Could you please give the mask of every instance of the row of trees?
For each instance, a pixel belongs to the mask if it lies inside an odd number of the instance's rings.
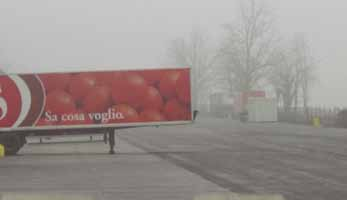
[[[270,87],[276,95],[280,105],[284,107],[287,111],[294,107],[302,106],[307,107],[310,87],[314,79],[314,60],[311,54],[308,43],[304,36],[297,34],[291,40],[282,39],[276,30],[273,15],[266,5],[257,0],[247,0],[240,3],[239,16],[236,22],[228,24],[223,27],[225,36],[217,48],[212,48],[207,36],[202,30],[194,30],[188,38],[177,38],[170,43],[169,52],[169,57],[175,64],[180,65],[191,66],[193,70],[194,94],[197,100],[196,104],[201,105],[207,94],[208,88],[213,88],[217,86],[227,86],[230,93],[235,94],[248,91],[259,88]]]

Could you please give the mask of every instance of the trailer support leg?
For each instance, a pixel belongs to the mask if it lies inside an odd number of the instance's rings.
[[[111,129],[107,132],[109,132],[109,138],[108,136],[110,149],[109,154],[115,154],[114,148],[115,144],[115,130],[113,129]]]
[[[103,139],[105,144],[109,143],[108,142],[108,136],[107,135],[109,134],[105,133],[104,132]]]

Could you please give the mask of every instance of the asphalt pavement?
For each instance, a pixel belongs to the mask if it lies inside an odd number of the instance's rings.
[[[0,199],[19,193],[24,195],[51,194],[78,195],[95,199],[164,199],[201,199],[216,194],[226,195],[238,193],[252,195],[278,194],[289,200],[306,200],[310,199],[319,200],[327,199],[332,200],[343,200],[347,195],[347,131],[342,129],[327,129],[276,123],[255,124],[251,123],[244,124],[227,119],[199,118],[194,125],[128,129],[117,131],[116,155],[107,155],[108,147],[101,142],[88,142],[89,136],[84,137],[82,144],[78,139],[72,143],[60,143],[65,141],[61,138],[54,141],[48,140],[51,144],[30,144],[21,150],[18,156],[4,158],[0,160],[0,194]],[[31,138],[31,142],[36,143],[38,138]],[[73,141],[70,137],[66,140]]]
[[[197,123],[189,127],[168,127],[159,129],[151,128],[136,130],[126,130],[119,133],[120,138],[134,145],[147,151],[162,152],[159,157],[169,161],[216,184],[233,192],[251,194],[280,194],[289,200],[338,200],[347,199],[347,129],[322,128],[276,123],[241,123],[227,119],[199,118]]]
[[[207,193],[215,193],[226,192],[226,190],[213,183],[203,179],[197,175],[133,146],[117,138],[117,155],[108,155],[108,146],[100,142],[88,142],[89,137],[68,137],[65,141],[75,141],[64,144],[64,138],[58,137],[44,140],[45,144],[30,144],[26,146],[20,151],[18,156],[8,157],[0,160],[0,199],[3,200],[35,200],[42,199],[49,200],[53,199],[66,200],[78,199],[109,200],[117,199],[122,200],[170,200],[185,199],[193,200],[195,196]],[[32,138],[28,142],[38,143],[37,138]]]

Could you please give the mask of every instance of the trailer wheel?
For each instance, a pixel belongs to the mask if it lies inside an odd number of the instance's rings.
[[[24,144],[21,142],[21,138],[19,136],[15,135],[5,135],[7,136],[3,136],[1,140],[5,148],[5,155],[9,156],[14,155],[18,154],[17,153]]]

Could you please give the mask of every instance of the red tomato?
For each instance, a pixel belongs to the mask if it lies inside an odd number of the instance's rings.
[[[141,76],[137,73],[131,72],[130,72],[123,74],[120,78],[114,81],[113,80],[112,89],[112,96],[114,103],[121,104],[129,104],[129,105],[138,107],[140,102],[144,95],[147,87],[147,84],[143,77]]]
[[[160,80],[163,73],[163,71],[161,70],[144,70],[140,72],[140,73],[145,80],[146,80],[149,85],[153,85],[157,84]]]
[[[125,71],[121,71],[117,72],[113,72],[112,74],[113,78],[113,80],[121,80],[124,75],[124,74],[128,73]]]
[[[161,110],[163,106],[163,100],[159,92],[155,87],[150,86],[146,88],[144,97],[140,100],[142,109],[154,109]]]
[[[169,120],[177,121],[184,120],[186,119],[186,115],[187,111],[184,106],[183,106],[175,99],[171,99],[165,104],[164,108],[164,112],[166,116]]]
[[[94,124],[94,122],[93,120],[89,118],[89,116],[81,111],[77,111],[67,114],[63,115],[59,123],[61,125],[87,125]]]
[[[139,116],[136,110],[132,107],[128,105],[124,104],[118,104],[120,105],[113,106],[113,108],[116,113],[120,113],[122,115],[123,119],[119,119],[109,120],[109,123],[125,123],[138,122],[139,120]]]
[[[53,74],[43,74],[39,75],[40,78],[46,90],[46,92],[50,92],[54,90],[65,90],[67,87],[71,79],[71,75],[66,73],[55,73]]]
[[[83,101],[83,110],[90,113],[94,113],[103,112],[107,110],[107,109],[111,104],[111,93],[109,87],[105,86],[96,86],[98,87],[94,87],[88,94]]]
[[[90,73],[92,74],[96,77],[97,83],[97,85],[101,85],[102,86],[106,85],[107,86],[111,86],[113,80],[117,77],[115,73],[116,72],[92,72],[94,73]]]
[[[69,87],[69,91],[73,98],[77,101],[81,100],[95,87],[97,82],[95,77],[90,73],[82,73],[73,77],[70,83]]]
[[[58,115],[67,113],[71,113],[75,111],[76,109],[75,103],[71,95],[63,91],[59,90],[55,90],[47,95],[46,100],[46,102],[45,111],[49,112],[49,111],[53,113],[54,114],[58,114]]]
[[[165,121],[166,119],[164,115],[159,111],[154,109],[147,109],[143,111],[142,111],[140,115],[141,122],[142,121],[146,122],[157,121]]]
[[[176,83],[176,91],[178,98],[182,103],[186,104],[190,104],[191,100],[190,83],[190,81],[189,70],[186,70],[182,71]]]
[[[161,78],[159,84],[159,89],[162,95],[163,96],[167,99],[171,98],[176,96],[176,83],[180,76],[180,72],[175,70],[169,70],[165,72]]]

